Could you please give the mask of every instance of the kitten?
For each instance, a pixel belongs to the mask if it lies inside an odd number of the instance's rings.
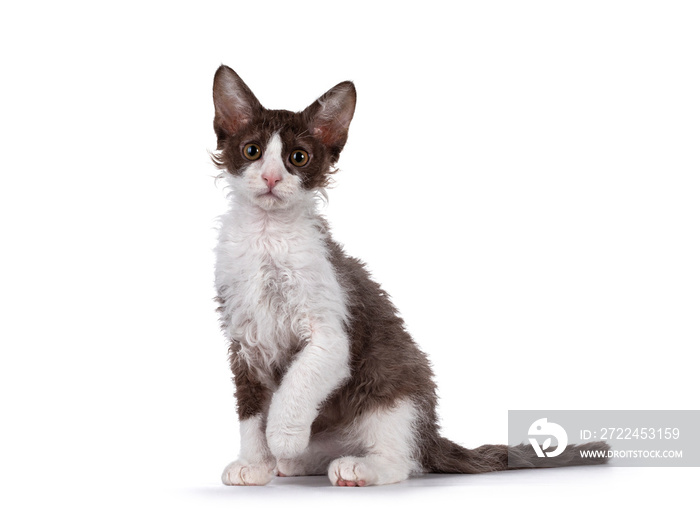
[[[222,328],[231,341],[230,354],[241,434],[240,458],[226,467],[221,479],[228,485],[265,485],[275,476],[327,475],[334,486],[365,486],[400,482],[414,473],[477,473],[533,466],[524,446],[510,448],[511,458],[520,458],[515,467],[508,467],[508,446],[488,444],[470,451],[440,436],[436,413],[436,388],[428,360],[411,338],[390,299],[358,260],[348,256],[330,235],[328,225],[315,206],[346,142],[357,96],[352,82],[339,83],[300,113],[265,109],[235,71],[223,65],[216,72],[213,89],[218,153],[211,156],[231,188],[231,210],[222,217],[216,264],[216,284]],[[583,463],[574,446],[557,458],[561,464]]]

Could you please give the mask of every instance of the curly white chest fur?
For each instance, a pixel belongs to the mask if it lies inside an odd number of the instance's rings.
[[[241,343],[241,353],[251,366],[257,369],[261,378],[271,377],[273,366],[286,367],[292,350],[307,345],[315,331],[334,333],[342,332],[342,324],[347,316],[344,294],[328,258],[323,224],[316,213],[312,201],[305,207],[292,212],[270,213],[242,202],[234,202],[233,208],[223,216],[217,250],[216,287],[223,303],[222,322],[229,337]]]

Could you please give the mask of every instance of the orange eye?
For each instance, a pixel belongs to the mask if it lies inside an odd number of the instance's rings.
[[[249,160],[253,161],[259,159],[261,155],[261,149],[255,144],[251,143],[244,146],[243,152],[244,156]]]
[[[307,164],[309,160],[309,156],[308,153],[301,149],[297,149],[292,152],[290,156],[290,161],[294,166],[301,167]]]

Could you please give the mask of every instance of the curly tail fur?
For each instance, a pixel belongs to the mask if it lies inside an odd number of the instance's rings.
[[[473,474],[497,471],[536,468],[543,468],[603,464],[607,462],[607,457],[583,457],[580,451],[607,451],[611,447],[606,443],[601,441],[567,446],[561,454],[555,457],[539,458],[530,445],[522,444],[510,447],[506,445],[483,445],[474,449],[467,449],[443,437],[438,437],[427,458],[426,471],[433,473],[458,473]],[[551,451],[555,447],[551,447],[545,451]]]

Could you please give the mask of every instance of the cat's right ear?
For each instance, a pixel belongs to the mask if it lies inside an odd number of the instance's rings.
[[[213,95],[215,110],[214,127],[218,140],[218,146],[220,150],[223,141],[227,136],[234,135],[250,122],[256,113],[262,110],[262,106],[250,89],[235,72],[234,70],[222,64],[216,72],[214,79]]]

